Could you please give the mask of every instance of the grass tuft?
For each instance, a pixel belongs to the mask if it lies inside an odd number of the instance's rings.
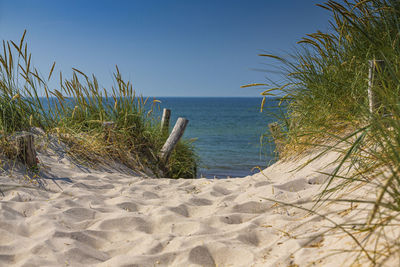
[[[398,257],[400,250],[398,241],[399,232],[394,231],[395,236],[388,236],[389,230],[400,226],[398,219],[400,208],[400,93],[400,2],[396,0],[345,0],[340,2],[331,0],[317,5],[331,12],[330,31],[309,34],[299,41],[297,51],[286,56],[266,54],[260,55],[280,63],[279,68],[286,81],[284,85],[265,90],[262,94],[274,92],[287,107],[287,114],[281,119],[280,124],[285,126],[285,150],[280,156],[287,157],[308,149],[323,149],[316,159],[329,151],[335,150],[341,153],[338,166],[330,176],[329,181],[315,201],[314,211],[323,202],[345,201],[356,204],[360,199],[342,199],[343,191],[363,185],[373,187],[372,198],[363,200],[369,204],[369,211],[362,224],[345,231],[353,238],[361,253],[360,257],[366,257],[371,265],[385,264],[390,257]],[[381,104],[376,112],[370,113],[367,90],[368,83],[369,60],[385,60],[385,69],[378,72],[374,80],[376,94]],[[357,233],[369,233],[361,239]]]
[[[167,137],[160,133],[159,121],[151,114],[160,101],[153,99],[137,96],[131,82],[124,79],[117,66],[113,76],[114,84],[111,89],[102,88],[94,75],[88,75],[76,68],[72,69],[73,73],[71,78],[67,79],[59,72],[59,88],[50,90],[48,83],[54,75],[55,61],[51,67],[49,73],[45,78],[40,76],[38,71],[32,64],[32,60],[25,40],[26,30],[19,43],[11,41],[3,42],[3,49],[0,55],[0,133],[2,137],[11,135],[19,131],[25,131],[33,127],[43,128],[48,133],[55,134],[69,146],[69,152],[75,159],[88,164],[101,163],[108,160],[116,160],[135,170],[143,171],[150,175],[189,178],[196,178],[196,157],[192,146],[185,142],[180,143],[167,165],[160,165],[157,155]],[[104,127],[106,122],[113,122],[113,128]],[[6,145],[2,150],[7,152]]]

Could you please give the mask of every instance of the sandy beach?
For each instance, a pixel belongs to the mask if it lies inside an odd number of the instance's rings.
[[[2,50],[0,48],[0,266],[145,267],[165,266],[180,267],[377,267],[400,266],[400,0],[256,1],[17,1],[1,1]]]
[[[314,154],[287,161],[280,161],[258,174],[242,178],[218,179],[154,179],[131,175],[122,170],[100,171],[82,167],[73,163],[65,154],[46,151],[38,154],[42,167],[42,177],[33,179],[41,186],[24,183],[23,172],[16,167],[11,176],[5,173],[1,176],[0,217],[0,265],[31,266],[248,266],[348,266],[354,259],[351,253],[325,257],[351,247],[351,240],[344,232],[324,234],[333,225],[330,221],[301,209],[282,205],[277,202],[298,203],[303,208],[311,208],[313,203],[304,203],[314,198],[320,190],[327,176],[321,173],[331,173],[336,164],[327,165],[338,157],[335,152],[329,153],[300,170],[293,171]],[[344,203],[326,205],[318,211],[339,222],[363,219],[362,210]],[[357,194],[366,194],[366,190],[360,190]]]

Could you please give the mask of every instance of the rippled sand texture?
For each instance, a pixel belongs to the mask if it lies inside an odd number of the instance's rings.
[[[244,178],[217,180],[152,179],[136,177],[117,172],[109,173],[77,168],[64,158],[60,160],[53,156],[41,155],[40,159],[45,165],[49,176],[41,181],[46,190],[23,187],[17,187],[16,178],[1,177],[0,218],[0,265],[33,266],[262,266],[306,266],[313,263],[319,266],[339,266],[344,257],[323,259],[324,255],[331,253],[332,248],[342,248],[349,239],[345,237],[315,237],[326,230],[327,221],[296,208],[283,206],[266,198],[290,202],[310,200],[320,189],[326,177],[316,172],[336,157],[332,153],[297,172],[290,172],[301,163],[280,162],[259,174]],[[337,205],[324,208],[325,213],[332,210],[338,218],[343,218],[338,212],[349,208]],[[322,170],[328,172],[332,170],[332,166]],[[304,203],[303,207],[313,206]]]

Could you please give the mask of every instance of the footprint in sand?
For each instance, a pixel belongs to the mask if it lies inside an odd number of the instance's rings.
[[[304,190],[305,190],[310,187],[310,186],[306,179],[304,178],[299,178],[301,179],[297,179],[278,185],[274,185],[274,187],[280,190],[291,192],[298,192]]]
[[[67,217],[67,218],[75,221],[76,222],[84,221],[85,220],[89,220],[94,218],[96,212],[94,210],[85,208],[74,208],[76,207],[68,209],[62,213]]]
[[[53,235],[52,237],[55,238],[69,238],[78,242],[80,242],[94,248],[102,247],[100,245],[101,242],[97,239],[93,237],[92,237],[85,233],[81,231],[70,232],[56,231]]]
[[[77,183],[73,185],[70,187],[75,188],[80,188],[90,190],[103,190],[114,189],[115,187],[114,185],[110,184],[97,185],[93,185],[82,183]]]
[[[147,221],[139,217],[121,217],[123,218],[118,218],[105,220],[100,223],[99,228],[103,230],[112,230],[117,231],[115,230],[124,231],[128,231],[131,229],[136,229],[136,230],[150,234],[152,233],[152,224]]]
[[[264,203],[254,202],[256,201],[252,201],[236,205],[233,207],[233,211],[239,213],[247,213],[258,214],[263,213],[269,210],[270,209],[268,205]]]
[[[173,207],[169,208],[169,210],[178,214],[185,217],[189,217],[189,214],[187,206],[183,204],[180,205],[176,207]]]
[[[189,204],[191,204],[197,206],[208,206],[213,204],[213,202],[207,199],[199,198],[193,198],[189,200]]]
[[[212,188],[213,190],[211,193],[212,196],[216,196],[216,197],[229,195],[229,194],[233,193],[231,191],[219,186],[215,186]]]
[[[243,222],[242,217],[242,216],[238,214],[234,214],[232,215],[228,215],[221,217],[220,216],[220,221],[227,224],[241,224]]]
[[[195,264],[197,264],[204,267],[212,267],[216,266],[214,259],[208,249],[204,246],[197,246],[190,251],[189,256],[189,261]]]
[[[63,255],[73,262],[78,262],[82,264],[94,264],[103,262],[109,259],[110,257],[109,255],[103,252],[89,248],[90,247],[85,247],[85,249],[79,248],[72,248],[65,252],[63,252]]]
[[[15,261],[15,255],[13,255],[1,254],[0,257],[0,263],[7,265],[10,265],[14,263]]]
[[[268,181],[260,181],[262,182],[258,182],[254,185],[256,188],[269,185],[272,183]]]
[[[143,192],[142,196],[146,199],[157,199],[161,198],[155,193],[146,191],[144,192]]]
[[[129,212],[134,212],[138,211],[138,207],[137,204],[136,204],[132,202],[124,202],[117,204],[118,207]]]
[[[254,246],[258,246],[259,244],[259,239],[256,233],[253,231],[254,232],[243,233],[245,234],[240,234],[237,238],[237,239],[245,244]]]

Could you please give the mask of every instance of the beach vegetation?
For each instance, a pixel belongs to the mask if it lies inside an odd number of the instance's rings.
[[[337,226],[352,237],[357,247],[354,252],[360,252],[357,260],[364,258],[372,265],[384,265],[388,259],[399,256],[400,250],[398,233],[400,209],[400,36],[400,2],[396,0],[352,0],[330,1],[317,5],[331,13],[330,30],[308,34],[298,42],[298,47],[294,52],[283,55],[265,53],[260,55],[274,62],[285,79],[284,84],[273,88],[266,87],[261,95],[268,96],[272,94],[281,98],[281,102],[286,104],[287,112],[279,121],[284,131],[284,152],[280,153],[280,158],[289,158],[308,149],[320,151],[317,158],[332,150],[340,153],[337,168],[332,172],[320,195],[315,198],[314,212],[321,204],[328,202],[346,202],[367,205],[368,212],[362,223]],[[344,193],[361,186],[370,186],[374,192],[364,199],[343,197]],[[368,73],[372,66],[375,70],[373,84],[378,104],[373,110],[369,106],[368,87],[372,76]],[[384,60],[384,67],[379,67],[376,60]]]
[[[55,62],[49,69],[48,74],[43,76],[41,72],[33,66],[33,60],[26,43],[26,30],[19,42],[9,41],[3,41],[3,49],[0,54],[0,131],[3,144],[9,144],[7,139],[15,133],[22,131],[28,131],[33,127],[38,127],[44,130],[47,134],[56,135],[59,140],[67,144],[69,154],[79,163],[93,166],[111,161],[116,161],[125,165],[133,170],[140,171],[152,176],[195,178],[197,174],[195,168],[197,159],[192,145],[185,141],[180,142],[167,164],[160,162],[157,155],[168,136],[161,134],[158,118],[153,115],[153,111],[158,108],[158,100],[137,95],[131,82],[124,79],[117,66],[113,78],[113,86],[107,89],[102,87],[95,75],[88,75],[76,68],[72,68],[72,78],[65,78],[62,73],[55,74]],[[58,88],[49,85],[54,79],[58,80]],[[3,151],[10,151],[4,147]]]

